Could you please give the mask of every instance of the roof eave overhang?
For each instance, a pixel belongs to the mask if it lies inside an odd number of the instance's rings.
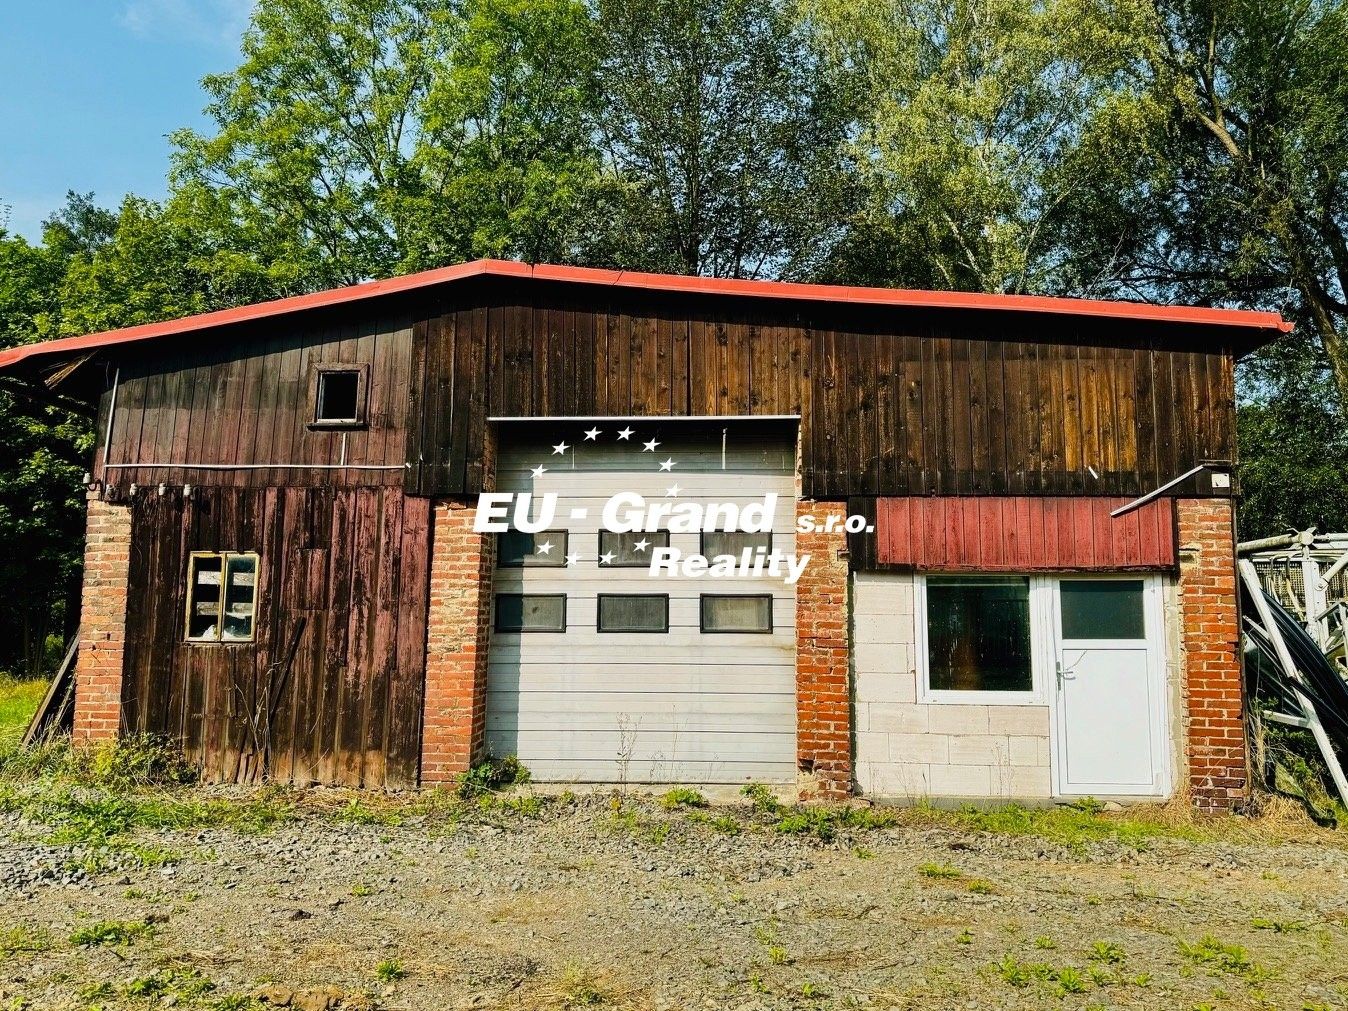
[[[496,260],[479,260],[434,270],[161,322],[39,343],[0,352],[0,373],[49,356],[105,349],[158,338],[193,333],[323,308],[336,307],[483,277],[543,281],[649,292],[803,302],[817,302],[877,307],[1004,312],[1227,328],[1234,330],[1230,346],[1241,355],[1293,330],[1292,324],[1273,312],[1088,300],[1056,297],[858,287],[657,274]]]

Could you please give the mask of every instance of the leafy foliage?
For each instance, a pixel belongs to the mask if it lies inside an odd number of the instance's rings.
[[[1302,328],[1241,368],[1242,533],[1256,537],[1291,525],[1345,528],[1348,473],[1348,107],[1348,8],[1342,0],[882,0],[652,0],[258,0],[235,69],[207,77],[209,128],[175,132],[169,198],[159,203],[128,195],[114,210],[72,193],[35,243],[0,232],[0,346],[151,321],[483,256],[743,277],[780,277],[922,287],[1112,296],[1282,309]],[[0,618],[0,669],[32,674],[51,668],[77,621],[83,474],[92,441],[88,417],[0,392],[0,585],[14,603]]]

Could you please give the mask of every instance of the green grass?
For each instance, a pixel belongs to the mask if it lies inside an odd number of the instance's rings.
[[[1146,849],[1156,838],[1177,837],[1197,841],[1209,841],[1217,837],[1216,832],[1198,823],[1172,823],[1153,818],[1144,810],[1111,817],[1087,805],[1042,809],[1033,809],[1014,804],[992,809],[964,808],[955,812],[927,811],[928,815],[938,821],[954,822],[968,829],[1004,835],[1024,835],[1047,839],[1076,849],[1097,841],[1116,841],[1137,849]]]
[[[1259,982],[1269,978],[1270,974],[1266,968],[1251,960],[1246,949],[1240,945],[1224,942],[1211,935],[1207,935],[1192,944],[1181,940],[1178,944],[1179,953],[1195,965],[1201,965],[1220,972],[1238,976],[1250,982]]]
[[[52,939],[49,931],[45,928],[20,924],[0,931],[0,957],[8,958],[18,954],[32,954],[49,950],[52,945]]]
[[[49,842],[85,848],[71,856],[71,864],[93,873],[115,864],[154,867],[177,861],[178,854],[160,845],[148,844],[136,838],[138,830],[183,830],[222,826],[250,832],[264,830],[293,816],[294,805],[288,790],[267,787],[242,797],[210,797],[190,787],[196,775],[175,750],[152,738],[131,737],[110,745],[75,750],[66,741],[0,754],[0,812],[16,812],[47,829]]]
[[[375,975],[380,981],[388,983],[403,979],[407,976],[407,972],[402,961],[396,958],[389,958],[380,962],[376,968]]]
[[[152,926],[144,921],[101,921],[94,924],[76,929],[69,937],[69,943],[75,946],[126,946],[136,939],[150,935],[153,931]]]
[[[962,873],[959,869],[949,865],[925,862],[918,866],[917,870],[920,876],[935,879],[956,879],[961,877]]]
[[[48,688],[48,680],[18,680],[0,673],[0,757],[17,748],[32,717]]]
[[[781,814],[775,828],[779,833],[797,835],[811,835],[825,842],[833,840],[840,830],[869,831],[890,827],[899,823],[900,815],[894,809],[816,805],[779,808],[775,814]]]
[[[667,809],[688,808],[704,808],[708,806],[708,802],[705,796],[695,789],[683,787],[676,787],[666,792],[660,799],[661,806]]]
[[[1021,989],[1037,985],[1059,996],[1084,993],[1088,990],[1093,980],[1079,969],[1070,965],[1058,967],[1042,962],[1021,962],[1008,952],[993,968],[1003,981],[1016,988]]]

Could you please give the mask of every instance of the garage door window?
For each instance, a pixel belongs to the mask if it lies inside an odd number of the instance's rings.
[[[562,594],[498,594],[495,599],[495,629],[499,632],[564,632],[566,628],[566,596]]]
[[[669,595],[640,594],[628,595],[599,594],[598,598],[597,631],[622,633],[645,632],[663,633],[668,631]]]
[[[599,535],[601,563],[609,567],[638,567],[645,568],[649,566],[653,549],[670,547],[669,531],[626,532],[622,533],[600,530]]]
[[[568,548],[568,536],[566,531],[546,531],[539,533],[528,533],[513,530],[498,534],[497,565],[501,568],[542,567],[560,567],[565,565]]]
[[[731,555],[740,558],[744,550],[754,551],[760,547],[770,552],[772,548],[772,532],[757,533],[734,531],[707,531],[702,533],[700,553],[706,558],[713,558],[719,555]]]
[[[772,633],[772,595],[701,595],[701,630],[708,633]]]

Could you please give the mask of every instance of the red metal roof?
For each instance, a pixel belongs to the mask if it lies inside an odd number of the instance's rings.
[[[1285,333],[1293,328],[1278,313],[1053,297],[821,285],[644,273],[496,260],[479,260],[444,268],[167,321],[28,345],[0,352],[0,371],[37,356],[86,351],[161,337],[194,332],[323,307],[330,307],[482,276],[538,280],[662,292],[919,308],[990,310],[1221,326]]]

